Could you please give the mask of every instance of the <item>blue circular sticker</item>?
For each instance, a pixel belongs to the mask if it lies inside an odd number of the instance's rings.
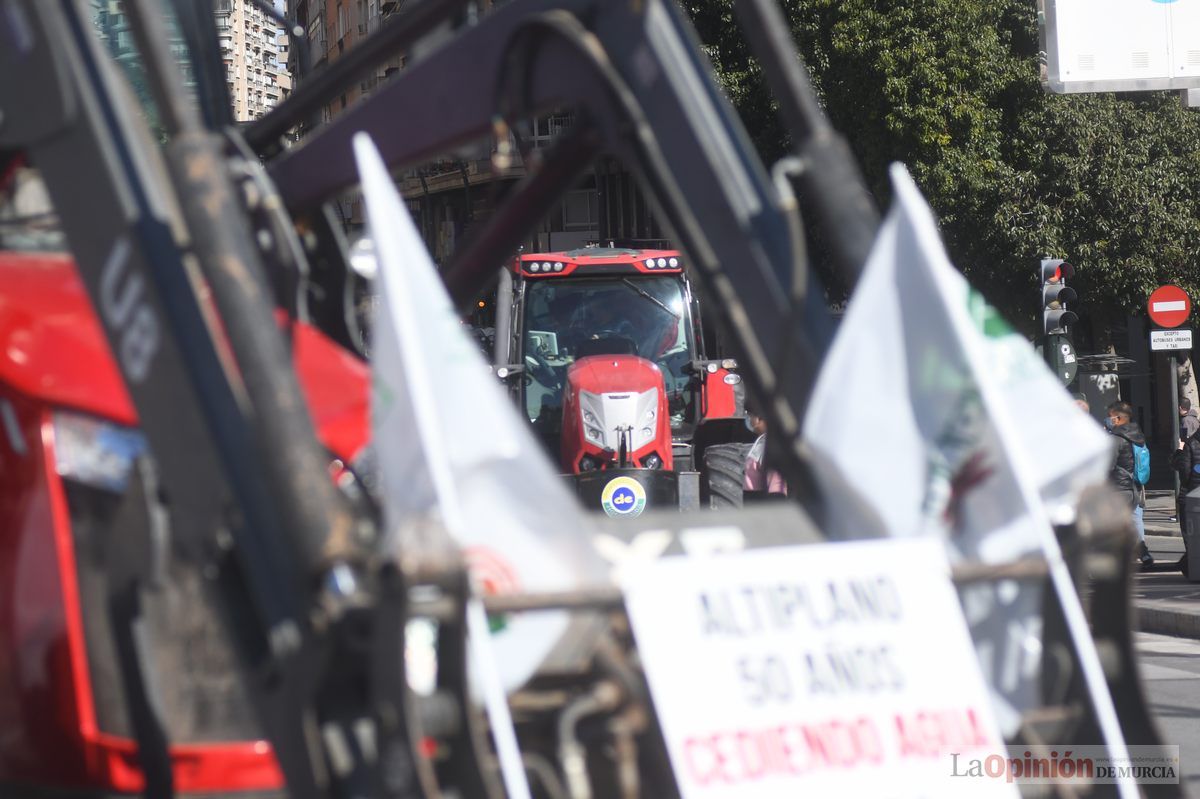
[[[613,479],[605,487],[601,495],[601,503],[606,515],[617,517],[636,517],[643,511],[646,505],[646,494],[644,488],[635,480],[629,477],[621,476]]]

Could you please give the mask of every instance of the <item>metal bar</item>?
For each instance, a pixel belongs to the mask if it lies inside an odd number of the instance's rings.
[[[471,694],[467,612],[471,589],[470,577],[464,569],[457,568],[443,576],[453,583],[445,595],[454,605],[452,616],[439,623],[437,641],[438,668],[436,677],[438,691],[458,697],[453,716],[454,737],[447,736],[450,750],[446,768],[460,776],[456,789],[468,797],[495,799],[504,795],[498,776],[495,772],[486,724],[495,720],[485,720],[481,707],[469,699]]]
[[[588,612],[616,610],[624,607],[624,597],[622,592],[617,586],[597,586],[570,591],[527,594],[509,594],[484,597],[483,601],[486,612],[493,614],[511,613],[553,609]]]
[[[571,591],[496,595],[483,598],[484,607],[490,613],[511,613],[553,609],[586,612],[617,610],[624,606],[624,595],[618,586],[592,586]],[[1041,579],[1049,574],[1047,561],[1039,558],[1029,558],[998,564],[963,563],[955,565],[951,571],[951,579],[957,586],[985,581]]]
[[[463,31],[453,41],[409,67],[363,101],[349,108],[297,147],[291,148],[269,164],[269,171],[288,207],[296,212],[308,211],[359,180],[349,141],[358,130],[370,133],[386,163],[393,169],[415,165],[492,133],[499,105],[499,86],[510,41],[532,14],[555,4],[557,0],[527,0],[495,9],[481,24]],[[527,97],[526,113],[576,105],[580,97],[604,92],[587,73],[580,74],[570,50],[557,50],[558,61],[568,61],[555,69],[535,71]],[[565,3],[582,4],[587,0],[561,0]]]
[[[494,321],[493,362],[494,366],[504,366],[510,364],[510,350],[512,331],[513,278],[511,270],[502,266],[499,272],[496,296],[494,307],[495,323]]]
[[[92,297],[164,479],[177,533],[192,552],[212,544],[212,535],[223,525],[231,490],[236,491],[247,524],[267,530],[277,526],[259,474],[251,467],[255,458],[243,414],[220,361],[179,250],[166,221],[174,212],[175,199],[168,186],[158,181],[157,152],[137,123],[136,110],[119,105],[118,78],[89,37],[88,26],[76,16],[61,18],[54,3],[29,3],[42,26],[39,31],[69,65],[60,78],[80,95],[80,116],[64,133],[28,144],[32,161],[42,173],[68,235],[79,272]],[[282,582],[263,585],[258,607],[262,620],[271,625],[293,617],[296,611]],[[49,73],[39,91],[48,98],[60,90]],[[282,563],[275,563],[271,574],[287,571]],[[218,451],[230,467],[222,469]]]
[[[879,224],[879,215],[848,145],[829,123],[811,87],[804,64],[798,60],[791,38],[789,22],[774,0],[737,0],[735,7],[742,29],[762,69],[778,105],[780,116],[792,135],[797,151],[804,156],[805,168],[799,175],[805,211],[820,224],[832,246],[839,278],[849,290],[853,288],[865,264]]]
[[[1180,439],[1180,426],[1181,420],[1179,413],[1180,398],[1178,387],[1178,364],[1174,352],[1167,352],[1167,363],[1170,374],[1170,395],[1172,404],[1170,410],[1172,421],[1172,430],[1171,447],[1174,452]],[[1178,499],[1180,486],[1180,477],[1177,470],[1171,469],[1173,479],[1174,497]],[[1176,508],[1176,517],[1179,521],[1181,530],[1183,525],[1182,518]]]
[[[126,12],[137,48],[142,56],[145,79],[158,112],[160,124],[169,136],[179,132],[195,113],[189,106],[185,88],[181,79],[175,80],[170,79],[178,74],[168,42],[169,38],[165,17],[157,7],[148,7],[144,0],[128,0]]]
[[[324,473],[322,458],[285,342],[273,320],[271,294],[260,259],[231,184],[221,152],[222,141],[205,130],[195,110],[187,104],[182,77],[167,48],[162,13],[147,0],[130,0],[126,5],[131,26],[146,65],[147,80],[173,135],[166,147],[167,160],[199,262],[212,292],[251,407],[240,410],[255,415],[253,428],[246,424],[249,441],[259,445],[256,452],[225,450],[223,461],[255,459],[270,496],[270,506],[258,509],[259,522],[278,536],[272,549],[296,548],[300,567],[308,578],[320,574],[329,560],[347,555],[351,523],[346,503]]]
[[[1025,558],[1009,562],[996,564],[970,563],[960,563],[953,566],[951,576],[955,585],[964,585],[982,582],[992,582],[1004,580],[1036,580],[1046,578],[1050,572],[1048,562],[1042,558]]]
[[[187,46],[194,67],[197,95],[206,126],[214,131],[233,124],[232,104],[225,78],[224,64],[220,51],[212,0],[171,0],[179,29]]]
[[[794,257],[788,219],[741,123],[710,75],[688,22],[672,4],[654,0],[636,6],[580,0],[527,0],[498,7],[486,19],[335,120],[303,146],[289,150],[269,167],[284,199],[294,211],[308,208],[357,180],[348,140],[356,131],[370,132],[389,166],[409,165],[488,133],[514,66],[522,67],[519,110],[527,115],[558,107],[574,107],[588,112],[608,148],[638,170],[690,258],[690,272],[731,339],[753,395],[776,400],[764,405],[781,470],[797,489],[797,495],[819,519],[821,496],[800,448],[800,422],[823,354],[832,339],[833,327],[818,279],[811,273],[803,307],[794,309],[785,286],[791,281]],[[792,368],[781,374],[776,367],[785,356]],[[496,75],[494,86],[478,80],[479,74]],[[497,252],[486,259],[494,266],[503,255]]]
[[[142,378],[128,353],[140,354],[155,345],[154,326],[190,324],[177,357],[187,368],[208,367],[189,387],[202,397],[201,408],[221,460],[203,465],[214,474],[228,473],[241,515],[220,516],[231,508],[223,501],[208,510],[210,550],[232,549],[218,573],[219,592],[248,671],[260,677],[250,691],[291,791],[297,796],[362,796],[365,787],[394,773],[389,796],[414,796],[417,792],[413,730],[405,710],[404,676],[396,606],[385,603],[375,583],[352,567],[354,518],[328,477],[282,335],[276,327],[262,267],[230,181],[219,138],[206,130],[183,96],[181,75],[166,49],[160,10],[149,0],[127,0],[126,9],[143,54],[148,78],[173,135],[165,147],[172,184],[156,184],[158,171],[135,172],[135,159],[158,156],[152,145],[128,140],[138,124],[131,109],[108,106],[92,128],[79,130],[66,160],[77,169],[47,173],[56,200],[78,189],[79,162],[102,137],[109,146],[86,167],[113,170],[86,187],[118,190],[114,183],[143,178],[125,191],[138,197],[143,217],[169,216],[178,204],[197,258],[211,288],[238,371],[223,371],[181,255],[164,223],[158,223],[159,251],[144,263],[169,312],[162,319],[137,315],[134,344],[123,318],[129,316],[134,277],[113,284],[106,272],[127,266],[119,242],[106,257],[95,296],[106,322],[116,327],[114,346],[123,369],[156,456],[178,446],[174,418],[193,398],[180,383],[185,402],[170,408],[138,391]],[[89,109],[120,96],[110,83],[86,84],[110,65],[95,61],[77,81]],[[122,231],[122,224],[101,225],[89,204],[86,217],[68,220],[74,246],[76,231]],[[347,744],[364,724],[376,729],[378,747],[397,768],[380,763],[375,750]],[[355,642],[372,633],[374,650],[388,657],[387,669],[369,668]],[[76,15],[74,35],[80,51],[96,48]],[[369,617],[357,608],[370,602],[382,614]],[[123,160],[113,165],[111,152],[123,151]],[[112,204],[120,215],[122,197]],[[233,536],[219,533],[228,524]]]
[[[296,88],[286,100],[266,115],[245,128],[245,138],[254,149],[261,152],[296,124],[317,113],[365,72],[400,50],[410,46],[465,5],[466,0],[424,0],[408,10],[384,23],[378,32],[370,36],[324,70]]]
[[[759,61],[785,124],[797,139],[831,133],[832,129],[807,78],[806,70],[797,60],[791,37],[789,22],[774,0],[736,0],[734,9],[751,50]]]
[[[253,437],[218,356],[184,260],[168,222],[177,216],[176,199],[137,109],[127,104],[115,66],[102,55],[81,6],[30,1],[10,6],[31,27],[34,46],[27,56],[52,51],[54,69],[27,70],[20,51],[0,52],[7,74],[30,74],[29,82],[0,81],[0,107],[25,91],[36,93],[43,109],[58,109],[61,116],[21,142],[43,177],[70,241],[76,264],[110,344],[162,477],[172,519],[173,540],[192,568],[214,566],[230,632],[251,672],[263,673],[272,637],[284,641],[303,622],[304,591],[288,549],[270,549],[281,533],[251,445]],[[289,752],[306,752],[303,732],[296,724],[267,724],[286,770]],[[239,562],[235,567],[225,555],[230,527],[239,538]],[[236,495],[242,514],[231,517],[232,493]],[[260,691],[250,693],[265,704]]]
[[[500,209],[457,250],[443,277],[452,299],[460,308],[475,299],[497,275],[498,268],[503,267],[502,259],[517,250],[527,231],[537,224],[588,167],[599,152],[599,139],[592,130],[577,126],[559,140],[537,171],[523,179]],[[495,335],[501,335],[498,326]]]

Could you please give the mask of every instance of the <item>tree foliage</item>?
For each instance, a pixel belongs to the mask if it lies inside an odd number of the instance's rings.
[[[830,118],[855,149],[870,187],[885,208],[888,199],[887,168],[892,161],[904,162],[938,214],[952,259],[1009,317],[1031,329],[1037,304],[1035,272],[1038,257],[1066,257],[1079,269],[1074,284],[1081,294],[1081,313],[1114,316],[1143,307],[1149,291],[1161,283],[1178,283],[1195,296],[1200,280],[1195,264],[1200,246],[1200,112],[1187,111],[1171,93],[1050,95],[1040,87],[1035,0],[784,0],[785,14]],[[776,118],[761,73],[747,50],[729,0],[693,0],[687,4],[722,83],[766,159],[772,160],[788,149],[787,135]]]

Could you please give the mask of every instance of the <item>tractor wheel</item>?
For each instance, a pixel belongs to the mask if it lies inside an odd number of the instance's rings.
[[[708,446],[704,451],[703,457],[702,490],[702,500],[711,508],[740,508],[743,504],[743,486],[746,458],[753,444],[749,443],[728,443]]]

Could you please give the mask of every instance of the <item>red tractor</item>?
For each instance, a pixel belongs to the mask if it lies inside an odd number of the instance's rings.
[[[283,777],[248,702],[234,656],[223,641],[218,620],[200,585],[174,566],[172,538],[135,410],[85,289],[67,255],[0,252],[0,546],[0,726],[7,731],[0,745],[0,793],[7,797],[42,795],[114,796],[141,793],[148,786],[135,738],[139,690],[122,680],[122,661],[139,657],[165,678],[145,690],[168,725],[170,772],[178,795],[232,795],[262,799],[283,795]],[[367,367],[307,324],[291,327],[295,365],[321,442],[335,457],[348,461],[367,440]],[[120,583],[121,560],[154,574],[156,603],[140,608],[139,636],[128,635],[132,593]]]
[[[558,453],[562,471],[571,477],[585,503],[614,516],[636,516],[648,507],[741,504],[741,458],[753,437],[744,424],[744,390],[733,359],[709,356],[713,335],[702,323],[699,304],[685,272],[685,258],[678,251],[588,247],[564,252],[522,254],[502,278],[498,292],[495,354],[497,374],[510,381],[519,403],[550,453]]]

